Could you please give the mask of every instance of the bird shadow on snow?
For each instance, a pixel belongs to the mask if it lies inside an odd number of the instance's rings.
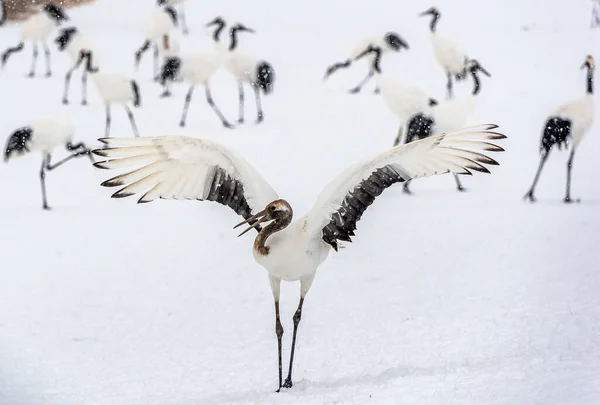
[[[273,390],[269,391],[251,390],[217,394],[206,397],[191,403],[196,404],[230,404],[238,402],[249,403],[257,403],[280,402],[277,398],[319,396],[336,392],[346,387],[353,387],[366,385],[377,386],[386,384],[391,381],[405,377],[416,377],[440,375],[456,372],[460,369],[465,368],[465,363],[452,365],[441,365],[429,368],[401,365],[388,368],[377,374],[358,374],[345,376],[334,380],[326,381],[315,381],[304,379],[295,382],[293,388],[277,393]]]

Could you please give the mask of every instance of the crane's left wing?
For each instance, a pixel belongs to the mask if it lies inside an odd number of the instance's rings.
[[[95,154],[109,159],[95,163],[96,167],[104,169],[130,169],[130,171],[107,180],[102,185],[108,187],[123,187],[111,196],[118,198],[144,193],[137,203],[148,203],[158,198],[165,199],[213,201],[229,207],[246,220],[250,217],[278,198],[277,194],[258,172],[243,158],[221,144],[207,140],[182,136],[167,136],[161,137],[111,138],[99,139],[110,148],[94,150]]]
[[[472,175],[471,171],[490,173],[484,165],[499,165],[495,160],[479,152],[484,151],[501,152],[502,148],[486,141],[504,139],[505,135],[491,131],[498,126],[491,124],[461,129],[451,133],[434,135],[424,139],[395,147],[379,155],[349,168],[343,172],[324,189],[312,209],[305,218],[305,228],[310,236],[320,238],[337,251],[338,246],[337,241],[351,241],[357,223],[365,211],[384,190],[395,183],[404,182],[412,179],[451,172],[458,174]]]

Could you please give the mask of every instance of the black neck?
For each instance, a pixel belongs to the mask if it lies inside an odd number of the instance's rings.
[[[94,73],[98,72],[99,69],[98,68],[94,68],[92,64],[92,53],[86,53],[84,57],[86,60],[86,70],[90,73]]]
[[[219,42],[221,33],[225,27],[225,23],[221,21],[221,22],[218,23],[218,25],[213,33],[213,39],[215,42]]]
[[[593,94],[593,85],[594,75],[593,68],[590,66],[588,66],[587,83],[587,93],[589,94]]]
[[[473,82],[474,86],[473,88],[472,95],[477,95],[480,91],[481,88],[479,79],[476,71],[471,71],[471,74],[473,78]]]
[[[381,51],[380,49],[376,49],[374,52],[375,56],[374,54],[373,64],[372,66],[374,71],[378,73],[381,73],[380,63],[381,57]]]
[[[430,23],[430,30],[431,32],[435,32],[436,30],[437,24],[440,18],[440,15],[438,14],[434,14]]]
[[[237,34],[238,29],[234,28],[230,30],[231,43],[230,41],[229,51],[233,51],[237,46],[238,43]]]

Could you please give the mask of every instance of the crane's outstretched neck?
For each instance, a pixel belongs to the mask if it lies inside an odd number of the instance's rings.
[[[274,220],[272,222],[261,230],[257,236],[254,243],[254,249],[260,254],[265,256],[269,254],[269,247],[265,246],[268,238],[275,233],[284,229],[291,223],[293,216],[293,211],[290,205],[284,200],[277,200],[272,203],[265,209],[267,218]]]
[[[593,94],[594,71],[594,70],[593,66],[589,66],[588,68],[587,79],[587,93],[589,94]]]

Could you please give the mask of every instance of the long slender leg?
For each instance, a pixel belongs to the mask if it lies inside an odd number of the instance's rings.
[[[181,22],[182,32],[184,35],[188,35],[189,33],[185,15],[185,7],[183,3],[180,7],[180,18]]]
[[[91,153],[91,150],[82,142],[75,144],[68,142],[65,146],[68,151],[75,152],[80,156],[83,155],[87,155],[90,160],[92,164],[96,162],[95,161]]]
[[[41,166],[40,173],[41,190],[42,194],[43,204],[42,208],[49,211],[50,207],[48,206],[47,199],[46,191],[45,178],[46,166],[49,164],[50,160],[50,155],[49,154],[45,155],[44,155]]]
[[[570,195],[571,183],[571,175],[574,156],[575,152],[575,148],[574,147],[571,151],[567,165],[567,173],[566,194],[564,201],[566,203],[579,202],[579,199],[575,200],[572,200]]]
[[[269,275],[269,279],[274,299],[275,309],[275,329],[277,338],[278,350],[278,387],[277,392],[279,392],[282,386],[283,379],[282,376],[282,337],[284,333],[284,330],[281,323],[280,318],[279,302],[280,296],[280,286],[281,280],[273,276]]]
[[[157,43],[155,42],[153,45],[153,66],[154,70],[153,73],[154,81],[158,81],[159,79],[160,70],[159,61],[159,52]]]
[[[403,188],[403,192],[406,194],[412,194],[412,192],[409,188],[409,187],[411,180],[406,180],[408,181],[404,182]]]
[[[394,141],[393,147],[394,145],[394,147],[399,145],[400,144],[402,140],[403,130],[404,129],[402,124],[401,124],[398,131],[397,136]]]
[[[374,70],[371,68],[366,76],[357,86],[350,90],[348,91],[352,94],[355,94],[359,92],[366,83],[372,78],[374,74]]]
[[[151,44],[150,40],[146,40],[142,45],[135,53],[135,60],[134,62],[136,71],[139,67],[139,64],[141,61],[143,55],[149,48]]]
[[[186,119],[189,107],[192,97],[195,86],[191,85],[186,95],[184,105],[182,117],[179,125],[184,128],[186,121]]]
[[[46,61],[46,77],[51,77],[52,73],[51,69],[50,50],[47,44],[45,43],[43,44],[44,48],[45,55]]]
[[[63,101],[62,99],[63,104],[68,104],[68,95],[70,84],[70,80],[73,72],[80,66],[84,59],[82,55],[80,55],[78,59],[71,69],[66,73],[65,78],[65,85],[63,95]],[[87,71],[85,68],[84,71],[84,75],[85,75]]]
[[[529,199],[531,203],[532,202],[536,202],[534,195],[535,188],[539,179],[541,173],[544,165],[549,155],[549,151],[544,150],[542,153],[539,165],[531,187],[527,193],[525,194],[524,199]]]
[[[81,104],[83,105],[87,105],[87,82],[88,74],[87,69],[84,69],[83,73],[82,74],[82,97]]]
[[[447,99],[449,100],[453,98],[453,86],[452,79],[453,81],[452,75],[450,72],[447,72]]]
[[[287,388],[291,388],[293,385],[292,380],[292,376],[293,362],[295,351],[295,347],[297,335],[298,326],[300,322],[302,313],[302,308],[304,299],[302,295],[300,298],[298,307],[293,317],[293,321],[294,325],[291,350],[289,368],[288,375],[284,382],[283,387]]]
[[[205,90],[206,98],[207,102],[215,112],[221,120],[223,125],[227,128],[233,128],[233,126],[227,121],[214,102],[211,95],[210,89],[207,82],[206,84],[205,82]]]
[[[260,94],[260,90],[258,86],[253,86],[254,91],[255,93],[255,97],[257,112],[257,118],[256,123],[260,123],[264,120],[264,116],[261,103]]]
[[[111,116],[110,111],[110,105],[108,104],[107,103],[105,108],[106,110],[106,117],[105,136],[106,138],[110,137]]]
[[[462,186],[462,185],[460,180],[457,174],[453,173],[457,187],[457,191],[462,192],[467,190]]]
[[[239,97],[239,114],[238,123],[241,124],[244,122],[244,93],[243,84],[240,80],[238,83]]]
[[[38,53],[38,44],[35,42],[32,43],[33,51],[33,56],[32,63],[30,71],[28,75],[28,77],[34,77],[35,75],[35,69],[37,61]]]
[[[135,122],[134,116],[131,110],[128,106],[124,105],[124,107],[127,113],[135,137],[139,137],[139,133]]]

